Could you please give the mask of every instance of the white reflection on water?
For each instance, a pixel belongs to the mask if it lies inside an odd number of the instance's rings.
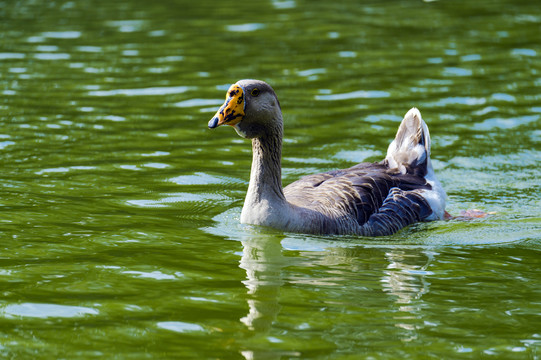
[[[205,330],[202,326],[195,324],[183,322],[175,321],[169,321],[165,322],[158,322],[157,325],[160,328],[180,333],[195,332],[205,331]]]
[[[91,166],[71,166],[69,167],[62,167],[52,168],[42,169],[40,170],[35,172],[36,175],[49,176],[49,174],[56,173],[68,173],[69,171],[76,170],[76,171],[83,170],[92,170],[96,168],[97,167]]]
[[[126,33],[134,32],[142,30],[142,29],[147,22],[144,20],[112,20],[110,21],[106,21],[106,25],[116,28],[119,32]]]
[[[197,172],[193,174],[181,175],[168,180],[178,185],[201,185],[222,184],[245,183],[245,181],[230,177],[224,176],[218,176],[212,175],[202,172]]]
[[[420,322],[423,302],[419,301],[423,295],[429,292],[430,283],[426,278],[434,274],[427,270],[436,253],[429,251],[425,251],[418,253],[407,252],[401,249],[397,248],[386,251],[385,256],[390,263],[387,267],[381,280],[383,291],[396,298],[395,301],[399,311],[394,317],[396,321],[395,326],[408,331],[402,340],[406,342],[414,340],[418,337],[416,331],[423,326],[421,320]]]
[[[0,52],[0,60],[17,59],[23,59],[27,56],[23,53],[16,53],[4,52]]]
[[[155,87],[132,89],[124,89],[102,90],[89,91],[88,95],[93,96],[115,96],[119,95],[130,96],[148,96],[167,95],[185,93],[192,88],[188,86],[171,86],[169,87]]]
[[[316,95],[315,98],[317,100],[329,101],[342,100],[356,99],[367,98],[380,98],[389,97],[390,93],[386,91],[377,91],[373,90],[371,91],[359,90],[351,92],[335,94],[323,95]]]
[[[233,32],[250,32],[262,29],[265,27],[265,24],[257,23],[246,23],[248,24],[230,25],[226,26],[226,30]]]
[[[196,107],[200,107],[212,105],[219,105],[223,103],[223,100],[217,99],[205,99],[195,98],[193,99],[189,99],[175,103],[174,106],[182,108]]]
[[[8,305],[3,308],[0,308],[0,315],[8,318],[17,317],[51,318],[50,317],[66,318],[79,317],[87,315],[98,315],[99,311],[93,308],[78,306],[72,306],[52,304],[34,303],[23,303],[19,304],[14,304]]]
[[[41,36],[46,38],[63,39],[75,39],[81,37],[82,33],[83,32],[77,31],[48,31],[42,33]]]
[[[264,236],[257,236],[253,239],[243,241],[243,252],[239,267],[246,269],[246,280],[243,282],[247,289],[249,312],[246,316],[240,319],[249,329],[261,333],[266,332],[270,329],[280,310],[279,299],[280,287],[283,283],[281,271],[287,262],[282,253],[282,246],[279,238]]]
[[[271,343],[282,343],[281,339],[271,336],[267,336],[281,309],[279,302],[280,298],[280,289],[283,284],[282,269],[289,264],[288,259],[283,255],[281,242],[279,237],[271,236],[254,232],[251,239],[242,241],[243,251],[239,267],[246,269],[246,278],[243,282],[247,289],[247,301],[249,308],[248,314],[239,320],[259,336],[265,336],[265,340]],[[246,360],[266,359],[264,360],[279,359],[286,357],[299,357],[301,353],[294,351],[249,349],[240,352]]]
[[[175,280],[180,277],[183,277],[184,275],[178,272],[172,275],[170,274],[166,274],[160,271],[145,272],[141,271],[124,271],[123,274],[131,275],[131,276],[139,278],[149,278],[157,280]]]
[[[511,54],[515,56],[525,56],[534,57],[538,54],[537,53],[535,50],[526,48],[520,49],[517,48],[512,50]]]
[[[34,58],[40,60],[67,60],[71,58],[71,55],[67,53],[39,53],[34,55]]]
[[[250,311],[239,320],[249,329],[253,331],[259,337],[264,336],[266,341],[273,342],[273,338],[268,336],[281,310],[280,299],[280,289],[284,284],[283,269],[291,265],[293,259],[287,257],[282,253],[284,248],[281,237],[254,232],[251,239],[242,241],[243,247],[242,257],[239,266],[246,271],[246,278],[243,282],[247,289],[247,303]],[[406,331],[401,336],[402,341],[407,342],[414,340],[418,337],[417,331],[424,326],[422,313],[423,307],[421,297],[429,292],[430,282],[426,279],[434,274],[428,268],[437,253],[431,250],[411,251],[399,248],[391,248],[384,253],[388,263],[381,279],[382,289],[392,297],[397,309],[394,316],[396,327]],[[241,353],[247,359],[279,359],[282,354],[269,351],[247,350]],[[331,277],[320,283],[313,282],[313,286],[326,285],[342,286],[340,279],[335,283],[327,281],[335,279]]]
[[[291,9],[296,7],[297,5],[296,1],[294,0],[272,0],[271,2],[273,6],[277,9]]]
[[[224,195],[216,194],[205,193],[201,194],[193,193],[172,193],[165,197],[156,200],[144,199],[134,199],[126,201],[128,204],[137,206],[142,207],[167,207],[172,204],[176,204],[184,202],[189,202],[206,203],[211,202],[213,203],[227,201],[232,199]]]

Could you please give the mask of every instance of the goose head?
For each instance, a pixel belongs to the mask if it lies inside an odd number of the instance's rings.
[[[251,139],[265,137],[272,129],[282,129],[282,121],[280,104],[274,91],[271,86],[264,82],[259,80],[241,80],[231,86],[227,92],[225,102],[209,122],[208,127],[213,129],[221,125],[229,125],[234,127],[238,134],[242,137]]]

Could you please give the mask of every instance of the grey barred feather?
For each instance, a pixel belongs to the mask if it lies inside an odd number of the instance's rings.
[[[390,235],[404,227],[417,222],[421,221],[427,217],[431,212],[429,205],[420,194],[415,191],[404,191],[398,188],[393,188],[385,200],[378,212],[372,215],[369,220],[365,225],[369,232],[374,236]]]
[[[355,222],[355,227],[362,227],[367,235],[374,236],[391,234],[412,223],[420,221],[430,215],[430,208],[424,199],[414,189],[432,189],[423,177],[409,174],[402,174],[394,169],[390,169],[383,163],[363,163],[350,168],[306,176],[292,183],[284,188],[286,199],[292,204],[302,208],[308,208],[323,215],[321,227],[324,233],[335,233],[335,219],[340,218],[344,221]]]

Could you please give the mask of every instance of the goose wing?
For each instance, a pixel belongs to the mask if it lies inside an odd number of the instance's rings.
[[[347,169],[306,176],[284,188],[284,193],[288,201],[297,206],[310,209],[323,214],[331,218],[342,218],[346,216],[357,222],[358,226],[363,226],[369,229],[368,233],[376,233],[380,235],[395,232],[399,229],[412,223],[423,219],[426,214],[430,214],[430,208],[418,191],[431,188],[423,177],[411,174],[402,174],[396,169],[389,169],[385,162],[381,163],[363,163]]]

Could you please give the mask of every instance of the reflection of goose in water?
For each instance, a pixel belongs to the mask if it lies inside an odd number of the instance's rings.
[[[422,313],[422,303],[421,298],[424,294],[428,293],[430,284],[426,278],[433,273],[427,270],[433,259],[434,253],[430,251],[425,251],[419,252],[402,249],[391,249],[384,254],[390,263],[387,267],[381,280],[384,291],[396,297],[395,303],[398,307],[398,312],[395,318],[397,322],[395,326],[407,330],[408,334],[402,341],[410,341],[417,338],[416,331],[423,326]]]
[[[259,332],[265,332],[269,330],[280,309],[279,302],[279,290],[282,283],[281,271],[284,265],[285,260],[282,254],[282,247],[279,239],[273,238],[265,239],[258,238],[251,240],[243,241],[243,254],[240,263],[240,267],[246,270],[247,279],[243,282],[247,288],[248,302],[250,312],[240,320],[251,330]]]
[[[246,270],[246,278],[243,282],[248,290],[247,292],[249,311],[247,315],[239,320],[258,336],[263,336],[268,333],[277,317],[281,307],[279,303],[280,289],[283,283],[282,270],[288,263],[282,252],[281,239],[261,234],[257,234],[253,239],[242,241],[243,247],[243,254],[239,266]],[[258,350],[256,345],[247,350],[242,351],[242,355],[248,360],[263,359],[267,360],[280,359],[286,356],[299,356],[299,352],[264,349]]]
[[[216,217],[214,226],[205,228],[206,232],[231,240],[241,241],[243,247],[239,265],[246,273],[241,279],[246,289],[245,295],[247,310],[237,318],[248,331],[248,336],[236,339],[244,359],[276,359],[301,357],[305,349],[281,344],[282,320],[295,326],[290,332],[291,336],[315,329],[314,324],[332,314],[326,310],[336,311],[338,316],[323,328],[319,328],[321,335],[320,347],[331,349],[347,342],[363,347],[363,339],[382,339],[390,331],[371,327],[364,330],[365,321],[395,325],[395,334],[405,342],[416,339],[418,330],[428,326],[426,310],[432,306],[422,299],[430,290],[430,265],[437,253],[430,249],[387,244],[374,246],[356,243],[347,238],[343,241],[329,240],[323,237],[285,236],[277,232],[263,230],[238,224],[238,207]],[[304,289],[303,294],[307,296],[314,292],[314,298],[296,298],[302,309],[298,313],[287,306],[294,306],[295,302],[281,303],[285,299],[291,300],[291,291],[300,287]],[[294,316],[302,314],[300,318],[281,318],[280,313],[285,310],[293,312]],[[345,307],[354,306],[351,315],[343,315],[340,309],[343,303]],[[375,315],[375,320],[367,320],[367,314]],[[380,311],[382,304],[387,304],[384,313]]]
[[[317,242],[306,241],[304,250],[301,242],[296,242],[295,250],[300,251],[300,257],[289,257],[282,246],[287,243],[293,243],[292,239],[279,239],[275,236],[258,233],[251,239],[242,241],[243,251],[240,267],[246,270],[246,278],[243,282],[247,289],[247,303],[250,311],[239,320],[254,334],[243,342],[242,355],[247,359],[280,359],[286,357],[298,357],[303,354],[293,347],[290,351],[272,345],[273,325],[281,311],[280,298],[281,287],[286,283],[303,286],[313,291],[317,291],[322,298],[320,305],[309,304],[315,312],[329,307],[340,313],[339,309],[343,301],[347,303],[354,302],[361,308],[367,305],[367,312],[377,303],[388,303],[390,307],[384,314],[377,314],[396,326],[398,335],[403,342],[411,341],[417,338],[419,329],[425,327],[425,304],[421,297],[429,292],[430,284],[427,278],[431,273],[427,269],[431,262],[435,253],[430,251],[395,247],[385,249],[366,247],[332,247],[313,251]],[[365,333],[362,326],[366,313],[362,312],[353,315],[353,319],[340,316],[322,330],[322,342],[339,346],[349,342],[362,344],[364,338],[374,336],[372,328]],[[325,267],[310,276],[299,276],[297,265],[307,266],[307,262],[316,269],[320,267]],[[321,314],[314,314],[314,319],[318,319]],[[370,277],[356,281],[366,275]],[[337,292],[343,294],[336,298]],[[312,322],[306,319],[308,325]]]

